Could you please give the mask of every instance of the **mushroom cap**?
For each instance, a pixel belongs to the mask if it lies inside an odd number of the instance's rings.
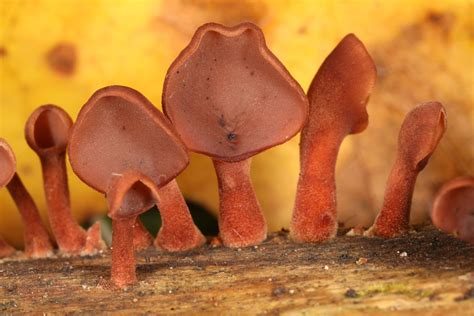
[[[8,184],[14,175],[16,171],[16,159],[13,151],[7,142],[2,138],[0,138],[0,188],[2,188]]]
[[[65,152],[68,143],[70,132],[73,122],[69,115],[61,108],[55,105],[48,104],[38,107],[29,117],[25,126],[25,135],[28,145],[39,155],[44,155],[50,153],[54,153]]]
[[[262,31],[255,24],[245,23],[232,27],[227,27],[213,23],[202,25],[195,33],[190,43],[180,54],[170,67],[165,78],[163,94],[163,111],[173,123],[182,139],[190,150],[207,155],[218,160],[231,161],[239,161],[250,157],[266,149],[287,141],[301,129],[307,119],[308,101],[301,87],[291,76],[282,64],[267,48]]]
[[[446,113],[441,103],[433,101],[421,104],[408,113],[402,125],[399,133],[398,148],[399,154],[408,166],[418,171],[422,170],[427,164],[429,159],[436,148],[446,129],[447,124]]]
[[[121,86],[109,86],[96,91],[83,107],[80,112],[72,130],[69,146],[69,158],[74,172],[86,183],[100,192],[106,192],[112,175],[119,174],[129,170],[134,170],[140,172],[150,178],[160,187],[172,180],[186,167],[189,161],[186,149],[174,131],[172,126],[158,109],[140,93],[133,89]]]
[[[431,211],[431,218],[434,225],[441,230],[447,233],[456,233],[460,238],[474,243],[474,177],[468,176],[455,178],[447,182],[440,188],[435,197]]]
[[[131,171],[126,171],[122,174],[113,176],[110,180],[107,196],[109,207],[108,215],[113,219],[129,219],[137,216],[149,209],[149,201],[154,201],[155,204],[159,202],[158,188],[152,180],[141,173],[136,171],[130,170]]]
[[[328,56],[320,67],[308,90],[308,97],[310,104],[310,117],[317,117],[317,120],[310,120],[310,124],[314,124],[314,130],[332,130],[338,128],[346,129],[348,134],[361,133],[368,125],[368,115],[366,108],[370,94],[376,81],[376,68],[374,62],[361,41],[353,34],[347,34]]]

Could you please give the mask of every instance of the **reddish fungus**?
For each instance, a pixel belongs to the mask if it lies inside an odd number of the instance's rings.
[[[167,185],[170,189],[163,193],[162,200],[167,202],[159,206],[163,224],[157,238],[161,247],[170,251],[178,251],[187,250],[202,245],[205,239],[193,222],[183,197],[174,179],[188,164],[188,155],[185,147],[179,139],[168,120],[140,93],[128,87],[112,86],[97,90],[81,110],[72,131],[69,149],[69,156],[73,170],[83,181],[98,191],[106,193],[111,177],[131,170],[139,172],[152,180],[159,188]],[[149,233],[139,223],[134,230],[135,247],[142,248],[153,241],[148,237]],[[155,200],[146,196],[139,196],[142,200],[136,199],[144,211],[155,205]],[[177,245],[176,240],[181,241]]]
[[[45,105],[36,109],[30,116],[25,127],[25,134],[27,142],[32,149],[36,152],[40,159],[42,168],[45,193],[48,209],[48,215],[52,231],[61,252],[68,254],[75,254],[84,253],[84,249],[87,239],[87,234],[75,220],[72,215],[71,211],[65,158],[66,156],[66,148],[68,144],[70,131],[73,123],[70,117],[64,110],[57,106],[53,105]],[[100,244],[100,240],[95,243]]]
[[[442,137],[446,128],[446,113],[440,102],[427,102],[418,106],[407,115],[400,129],[398,141],[398,148],[395,161],[389,176],[386,187],[384,199],[381,211],[377,217],[374,224],[366,234],[384,237],[393,237],[407,232],[409,228],[409,222],[412,197],[418,173],[424,169]]]
[[[257,200],[249,177],[251,157],[264,150],[285,142],[298,133],[307,118],[308,106],[307,98],[301,88],[275,56],[267,49],[262,31],[256,25],[245,23],[229,28],[218,24],[210,23],[202,26],[197,30],[189,45],[184,49],[168,70],[164,84],[163,99],[164,112],[173,123],[182,139],[190,150],[207,155],[213,159],[218,179],[220,199],[219,228],[222,241],[226,246],[237,247],[257,244],[266,238],[266,223]]]
[[[337,216],[335,174],[335,168],[340,145],[347,135],[359,133],[365,130],[368,124],[368,115],[366,111],[366,105],[376,79],[376,71],[375,66],[363,43],[352,34],[349,34],[339,43],[322,64],[311,84],[308,93],[310,105],[309,119],[301,134],[300,151],[300,172],[294,209],[290,229],[290,235],[293,240],[301,242],[317,242],[326,240],[335,236],[337,229]]]
[[[158,189],[151,179],[136,171],[127,171],[119,175],[112,176],[107,194],[109,209],[108,215],[112,218],[113,235],[112,236],[112,259],[111,280],[114,285],[120,288],[132,284],[136,282],[134,248],[134,227],[137,222],[137,216],[146,211],[146,203],[153,201],[157,204],[159,200],[158,193]]]
[[[12,150],[5,140],[0,138],[0,188],[6,186],[20,212],[24,227],[24,234],[25,252],[27,256],[37,258],[52,255],[53,247],[50,241],[49,236],[42,222],[37,208],[32,198],[24,186],[20,178],[16,172],[16,159]],[[8,253],[8,246],[5,251],[5,246],[0,246],[0,253]]]
[[[474,244],[474,177],[469,176],[455,178],[449,181],[442,186],[436,194],[431,212],[431,218],[434,225],[439,229],[447,233],[455,234],[459,238]]]

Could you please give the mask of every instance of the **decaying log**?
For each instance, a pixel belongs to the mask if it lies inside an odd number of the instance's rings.
[[[474,308],[474,247],[430,228],[423,228],[406,236],[387,240],[363,237],[340,237],[322,244],[296,244],[287,240],[287,234],[283,232],[272,235],[266,242],[258,246],[240,249],[206,246],[188,253],[166,253],[151,249],[138,254],[138,284],[126,290],[111,290],[107,286],[110,270],[110,257],[108,252],[93,257],[26,260],[17,257],[0,261],[0,313],[53,312],[87,314],[96,312],[147,313],[247,314],[264,313],[274,314],[347,315],[390,315],[407,312],[411,315],[472,315]]]

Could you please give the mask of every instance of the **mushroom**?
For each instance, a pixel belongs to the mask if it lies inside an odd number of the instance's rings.
[[[362,42],[352,33],[343,38],[322,64],[308,89],[308,97],[310,104],[310,110],[308,122],[302,130],[300,145],[300,174],[298,182],[294,209],[290,226],[290,237],[294,240],[300,242],[320,242],[334,237],[337,231],[337,216],[335,174],[335,168],[340,145],[347,135],[359,133],[365,130],[368,124],[368,117],[366,106],[376,79],[376,71],[374,63]]]
[[[382,208],[373,225],[365,234],[383,237],[392,237],[400,235],[408,231],[409,227],[410,211],[412,198],[415,185],[418,174],[424,169],[442,137],[446,128],[446,113],[441,103],[433,101],[420,104],[407,115],[400,129],[398,141],[398,148],[395,162],[390,173],[387,183]]]
[[[130,88],[121,86],[109,86],[96,91],[83,107],[72,130],[69,148],[69,158],[74,171],[82,181],[100,192],[107,193],[110,178],[115,174],[121,174],[127,171],[137,171],[151,179],[159,188],[165,186],[172,190],[159,191],[161,199],[169,202],[158,205],[162,218],[162,227],[157,238],[161,247],[169,251],[182,251],[197,247],[204,243],[205,239],[194,223],[177,184],[173,180],[189,163],[187,151],[169,122],[158,109],[139,92]],[[134,229],[136,247],[148,232],[142,227]],[[151,198],[141,202],[144,211],[151,208],[156,202]]]
[[[16,171],[16,159],[12,149],[5,140],[0,138],[0,188],[6,186],[20,212],[24,227],[24,234],[25,252],[27,256],[35,258],[46,257],[52,254],[53,248],[47,231],[43,224],[36,206],[32,198],[26,189]],[[0,241],[0,257],[4,254],[9,255],[15,250],[9,246],[2,245]]]
[[[109,211],[108,215],[112,218],[112,257],[111,280],[114,286],[121,288],[136,282],[134,248],[134,227],[137,222],[137,216],[147,210],[150,201],[155,201],[157,204],[159,200],[158,193],[158,189],[151,179],[136,171],[125,171],[125,173],[112,175],[107,193],[107,199],[109,207]]]
[[[470,176],[464,176],[462,177],[457,177],[445,183],[436,194],[431,211],[431,218],[434,225],[439,229],[447,233],[454,234],[459,238],[468,242],[474,245],[474,177]]]
[[[250,180],[251,157],[264,150],[287,141],[300,131],[307,118],[308,102],[303,90],[266,46],[263,33],[258,27],[250,23],[245,23],[232,27],[226,27],[212,22],[202,26],[197,30],[188,46],[184,49],[170,67],[165,78],[163,96],[163,107],[165,115],[171,120],[185,144],[192,151],[206,155],[213,159],[218,181],[220,199],[219,214],[220,237],[226,246],[239,247],[257,244],[266,238],[267,226]]]
[[[74,219],[71,212],[65,157],[69,139],[70,129],[73,123],[70,117],[64,110],[57,106],[53,105],[43,105],[38,108],[32,113],[27,121],[25,128],[25,134],[27,142],[40,158],[43,174],[44,189],[48,208],[48,216],[52,231],[61,252],[68,254],[74,254],[85,253],[84,250],[87,240],[87,233]],[[89,241],[90,244],[102,245],[101,240]]]

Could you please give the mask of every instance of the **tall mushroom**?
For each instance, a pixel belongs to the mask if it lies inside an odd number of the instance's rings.
[[[455,178],[445,183],[436,194],[431,211],[431,218],[434,225],[439,229],[447,233],[455,234],[458,238],[474,244],[474,177],[470,176],[464,176]]]
[[[126,171],[136,171],[151,179],[159,187],[167,186],[172,192],[159,192],[161,200],[168,202],[158,205],[162,219],[162,226],[157,238],[161,247],[170,251],[187,250],[201,245],[205,242],[205,238],[194,224],[183,198],[175,198],[182,195],[176,183],[170,186],[174,179],[188,164],[188,155],[185,147],[176,134],[171,124],[153,104],[137,91],[124,86],[109,86],[96,91],[83,107],[72,130],[69,151],[70,162],[75,173],[87,184],[98,191],[106,193],[109,187],[109,181],[113,175],[119,175]],[[143,210],[148,209],[156,203],[152,198],[142,202]],[[134,231],[143,233],[142,228]]]
[[[225,246],[236,247],[246,246],[259,243],[266,238],[266,224],[250,180],[251,157],[264,150],[285,142],[299,132],[307,118],[308,102],[303,90],[266,46],[263,33],[258,27],[250,23],[245,23],[232,27],[210,23],[202,26],[197,30],[189,44],[171,65],[165,79],[163,95],[163,108],[165,113],[172,122],[184,142],[190,150],[207,155],[213,159],[218,179],[220,199],[219,224],[220,236]]]
[[[115,174],[110,180],[109,187],[107,191],[107,197],[109,208],[109,215],[112,219],[112,225],[113,229],[112,238],[112,257],[111,280],[114,285],[120,288],[132,284],[136,282],[134,248],[134,227],[137,222],[137,216],[147,210],[150,201],[159,202],[158,189],[151,179],[136,171],[126,171],[122,174]]]
[[[368,115],[366,111],[366,105],[376,79],[376,70],[372,59],[361,41],[352,33],[343,38],[322,64],[312,82],[308,92],[310,107],[309,119],[301,134],[300,151],[300,174],[298,182],[295,204],[290,229],[290,235],[293,240],[301,242],[318,242],[326,240],[335,236],[337,229],[337,208],[336,201],[335,168],[340,145],[347,135],[359,133],[365,130],[368,124]]]
[[[32,198],[26,189],[16,171],[16,158],[11,148],[5,140],[0,138],[0,188],[6,186],[9,192],[17,206],[20,212],[24,227],[24,234],[25,252],[27,256],[35,258],[44,257],[51,255],[53,251],[53,247],[50,241],[48,233],[42,222],[37,208]],[[12,251],[6,251],[7,247],[0,247],[4,249],[1,253],[7,254]]]
[[[412,198],[417,177],[419,173],[424,169],[442,137],[446,128],[446,113],[441,103],[437,102],[427,102],[419,105],[409,113],[407,115],[400,129],[398,141],[398,148],[395,162],[390,173],[387,183],[382,208],[373,225],[366,234],[384,237],[393,237],[407,232],[409,228],[410,211]]]

